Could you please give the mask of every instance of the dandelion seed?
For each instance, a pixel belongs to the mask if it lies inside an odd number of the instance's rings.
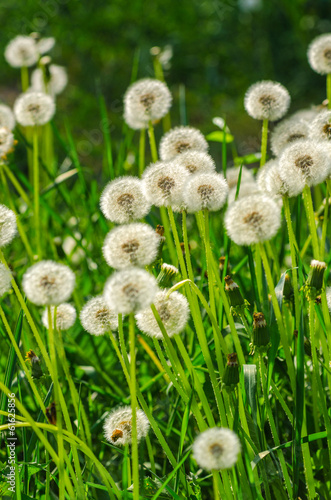
[[[0,297],[1,297],[10,290],[11,286],[11,284],[12,276],[10,271],[4,264],[0,263]]]
[[[9,106],[2,104],[0,104],[0,128],[5,127],[10,130],[13,130],[15,126],[15,117],[13,112]]]
[[[160,161],[150,165],[145,171],[142,178],[143,182],[143,187],[144,193],[148,201],[156,206],[180,205],[182,201],[182,195],[183,187],[190,174],[187,169],[178,165],[174,162],[166,162]]]
[[[277,156],[289,145],[298,141],[308,139],[309,133],[309,123],[303,120],[299,120],[295,118],[291,117],[285,120],[284,120],[278,124],[274,129],[271,134],[271,149],[275,156]]]
[[[56,310],[56,329],[63,331],[67,330],[73,326],[76,320],[76,309],[72,305],[67,303],[63,303],[58,306]],[[48,309],[45,309],[42,318],[43,325],[48,329],[49,327]],[[51,307],[51,314],[52,322],[54,325],[54,307]]]
[[[177,157],[173,160],[174,164],[178,165],[187,169],[190,174],[207,173],[213,173],[216,168],[215,163],[213,159],[209,154],[202,151],[194,151],[188,151],[176,156]]]
[[[160,158],[165,161],[170,160],[180,154],[191,150],[195,150],[204,152],[208,152],[208,144],[204,136],[198,129],[187,126],[180,126],[172,129],[163,136],[160,143]]]
[[[187,211],[193,213],[205,209],[212,211],[218,210],[225,204],[228,193],[228,185],[222,174],[214,173],[203,173],[201,174],[197,174],[189,178],[189,179],[185,185],[183,192],[183,201]]]
[[[208,429],[200,434],[195,440],[193,444],[193,456],[200,467],[206,470],[222,470],[232,467],[237,461],[242,448],[238,437],[234,432],[229,429],[216,427]]]
[[[4,205],[0,205],[0,248],[4,247],[12,241],[15,236],[17,232],[16,217],[15,213]]]
[[[237,187],[238,180],[239,178],[240,168],[238,167],[232,167],[226,170],[226,179],[228,183],[229,189],[232,189]],[[242,168],[241,179],[241,184],[243,183],[247,183],[254,182],[254,177],[251,170],[247,169],[244,165]]]
[[[53,96],[60,94],[64,89],[67,86],[68,80],[67,72],[65,68],[58,65],[52,64],[47,67],[47,69],[49,72],[49,77],[47,82],[45,86],[45,83],[43,71],[39,68],[33,71],[31,77],[31,84],[33,92],[43,92],[48,93]]]
[[[55,103],[52,97],[41,92],[27,92],[20,95],[15,102],[14,107],[14,113],[18,123],[23,126],[28,126],[43,125],[49,122],[55,114]]]
[[[13,39],[8,44],[5,49],[4,56],[9,65],[13,67],[17,68],[25,66],[28,67],[34,65],[38,61],[39,55],[35,41],[32,37],[28,36],[23,36],[19,35]]]
[[[245,108],[248,114],[255,119],[275,121],[283,117],[286,113],[290,104],[290,96],[286,88],[278,82],[268,81],[262,81],[254,84],[247,90],[244,101]]]
[[[14,150],[15,142],[14,136],[10,129],[9,129],[5,127],[0,127],[0,159],[6,159],[7,155],[13,151]]]
[[[91,299],[85,304],[80,313],[80,320],[83,327],[90,334],[98,336],[103,335],[107,332],[118,330],[118,314],[115,314],[106,304],[102,296],[98,296]]]
[[[104,424],[104,436],[111,444],[120,445],[131,444],[132,440],[132,410],[130,406],[124,406],[110,412],[107,417]],[[150,426],[149,420],[145,414],[141,409],[136,409],[136,416],[137,438],[138,442],[147,436]]]
[[[331,34],[322,34],[314,39],[309,46],[307,54],[309,63],[312,69],[316,72],[320,74],[325,75],[331,72]]]

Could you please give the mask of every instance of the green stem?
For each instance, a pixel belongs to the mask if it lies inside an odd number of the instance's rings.
[[[313,258],[319,260],[319,245],[316,225],[315,220],[315,216],[310,188],[306,185],[303,191],[303,196],[306,213],[311,234],[312,238],[313,254]]]
[[[331,73],[329,73],[327,74],[326,83],[327,96],[328,102],[328,109],[331,109]]]
[[[164,228],[165,235],[166,241],[170,256],[171,263],[174,265],[177,265],[176,249],[175,248],[171,234],[166,208],[164,206],[160,206],[162,207],[159,207],[162,224]]]
[[[321,243],[321,251],[320,258],[322,262],[324,260],[326,241],[327,228],[328,224],[329,203],[329,198],[330,190],[329,188],[330,186],[328,181],[326,184],[326,189],[325,204],[323,218],[322,232]]]
[[[134,315],[132,312],[129,316],[129,333],[130,355],[130,382],[131,380],[130,389],[131,398],[132,418],[132,465],[133,487],[133,500],[139,500],[139,462],[138,451],[137,428],[137,404],[136,381],[136,363],[135,340],[135,336]]]
[[[154,129],[151,121],[149,121],[148,128],[149,139],[151,154],[153,163],[154,162],[158,161],[158,156],[155,138]]]
[[[293,229],[292,220],[290,210],[289,200],[287,196],[283,196],[283,201],[284,211],[287,224],[289,238],[291,258],[292,264],[292,272],[294,293],[295,315],[295,327],[299,332],[300,328],[300,307],[299,298],[298,281],[297,262],[295,241],[295,237]]]
[[[139,150],[139,177],[142,177],[143,171],[144,173],[145,163],[145,140],[146,136],[145,129],[141,129],[140,131]]]
[[[268,119],[264,119],[266,120],[263,120],[262,131],[261,151],[260,167],[264,166],[264,165],[266,162],[267,147],[268,133]]]
[[[38,130],[37,126],[33,126],[33,160],[34,198],[34,216],[36,236],[36,248],[39,260],[42,256],[40,242],[40,214],[39,185],[39,155]]]
[[[22,66],[21,69],[21,79],[22,91],[23,93],[26,92],[29,86],[29,74],[28,69],[26,66]]]

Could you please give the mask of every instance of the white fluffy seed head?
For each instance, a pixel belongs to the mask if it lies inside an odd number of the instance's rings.
[[[151,204],[146,198],[143,192],[143,183],[139,178],[135,177],[126,176],[124,177],[120,177],[110,182],[105,188],[100,199],[100,206],[103,213],[106,218],[115,223],[123,224],[128,223],[146,216],[150,210]]]
[[[0,205],[0,248],[10,243],[16,235],[17,231],[16,217],[15,213],[4,205]]]
[[[104,434],[106,439],[112,444],[117,446],[120,445],[131,444],[132,440],[132,410],[130,406],[125,406],[114,410],[108,414],[104,424]],[[150,426],[149,420],[145,414],[141,409],[136,409],[136,416],[137,440],[138,442],[147,436]]]
[[[159,161],[153,164],[152,164],[145,170],[142,178],[143,182],[143,187],[144,193],[148,201],[156,206],[176,206],[181,205],[183,187],[190,174],[186,168],[178,165],[174,162]]]
[[[228,183],[229,189],[236,188],[237,186],[240,171],[240,167],[232,167],[226,170],[226,179]],[[247,169],[244,165],[242,168],[241,179],[241,183],[252,182],[254,181],[254,177],[251,170]]]
[[[259,194],[251,196],[245,197],[233,203],[229,206],[225,216],[225,227],[230,238],[238,245],[249,245],[271,239],[277,232],[281,223],[281,211],[276,202],[267,195],[263,194]]]
[[[276,197],[279,196],[289,195],[289,188],[286,183],[282,178],[279,171],[279,160],[269,160],[259,171],[257,177],[257,181],[260,191],[267,192]]]
[[[215,171],[216,167],[215,163],[212,157],[208,153],[201,151],[191,150],[193,151],[188,151],[176,156],[177,157],[173,160],[174,164],[178,165],[187,169],[190,174],[207,173],[211,173]]]
[[[28,67],[34,65],[38,61],[39,55],[37,47],[35,41],[32,37],[28,36],[23,36],[19,35],[12,39],[6,47],[5,49],[4,56],[9,65],[13,67],[17,68],[25,66]]]
[[[309,138],[314,141],[328,141],[329,144],[331,144],[331,111],[326,110],[317,114],[314,120],[311,122]]]
[[[67,330],[73,326],[76,320],[76,309],[72,305],[67,303],[63,303],[58,306],[56,310],[56,329],[63,331]],[[43,325],[48,329],[49,325],[48,308],[46,308],[43,313],[42,318]],[[54,305],[51,308],[51,321],[54,326]]]
[[[147,224],[141,223],[133,223],[112,229],[106,237],[103,247],[103,254],[108,265],[116,269],[121,269],[133,265],[141,267],[151,264],[157,256],[161,238],[152,227]]]
[[[132,267],[114,273],[107,281],[105,285],[103,297],[108,307],[112,309],[116,313],[127,314],[145,309],[152,303],[158,290],[156,279],[151,274],[144,270],[136,267]]]
[[[286,113],[290,104],[290,96],[286,88],[278,82],[268,81],[262,81],[254,84],[247,90],[244,101],[244,105],[247,112],[250,116],[256,119],[262,120],[266,119],[272,121],[282,118]]]
[[[38,92],[42,92],[50,94],[52,96],[54,96],[61,93],[67,85],[68,81],[67,71],[64,67],[54,64],[48,65],[49,75],[49,79],[45,85],[44,76],[42,69],[38,68],[32,72],[31,78],[31,82],[32,90]]]
[[[252,181],[248,182],[242,182],[241,181],[237,200],[238,199],[240,199],[244,197],[259,193],[260,191],[259,187],[255,180]],[[237,190],[237,186],[236,188],[232,188],[229,192],[228,199],[228,204],[230,204],[234,202],[236,197]]]
[[[323,75],[331,73],[331,34],[322,34],[314,39],[309,46],[307,54],[309,63],[312,69],[316,72]]]
[[[11,286],[11,282],[12,276],[10,271],[4,264],[0,263],[0,297],[1,297],[10,290]]]
[[[20,95],[15,102],[14,107],[14,113],[18,123],[23,126],[28,126],[43,125],[49,122],[55,114],[55,103],[52,97],[42,92],[36,92],[32,91]]]
[[[284,120],[278,124],[274,129],[271,134],[271,149],[275,156],[277,156],[289,145],[298,141],[304,140],[309,137],[309,123],[306,121],[291,117],[285,120]]]
[[[216,173],[204,173],[200,174],[197,174],[190,177],[185,185],[183,192],[183,202],[188,212],[193,213],[207,208],[210,211],[215,211],[220,209],[225,203],[229,192],[228,185],[222,174]]]
[[[4,104],[0,104],[0,127],[5,127],[10,130],[13,130],[15,126],[15,117],[13,112],[10,107]]]
[[[47,38],[43,38],[36,40],[37,49],[40,55],[42,55],[50,51],[54,46],[56,41],[54,37],[45,37]]]
[[[241,446],[239,438],[231,429],[214,427],[216,428],[210,428],[198,435],[193,444],[192,450],[193,452],[193,456],[199,466],[206,470],[220,470],[227,469],[235,465],[236,462],[241,451]]]
[[[90,334],[98,336],[103,335],[107,332],[118,330],[118,315],[113,312],[106,304],[102,296],[98,296],[91,299],[85,304],[80,313],[80,320],[83,327]]]
[[[167,297],[168,290],[165,289],[158,292],[155,297],[154,302],[155,307],[162,321],[166,331],[169,337],[179,333],[185,328],[189,317],[189,305],[186,297],[177,291],[173,292]],[[162,332],[150,307],[136,314],[136,319],[138,328],[149,336],[159,339],[163,338]]]
[[[172,129],[165,134],[161,139],[159,152],[161,160],[171,160],[179,154],[192,150],[196,150],[206,152],[208,151],[208,144],[204,136],[198,129],[187,126],[180,126]]]
[[[69,299],[73,291],[75,284],[75,276],[71,269],[67,266],[50,260],[45,260],[37,263],[30,267],[26,272],[23,277],[22,283],[23,289],[28,299],[33,303],[37,305],[58,305]]]
[[[5,127],[0,127],[0,159],[2,158],[6,159],[7,155],[8,154],[12,152],[14,150],[15,142],[14,136],[11,130]]]

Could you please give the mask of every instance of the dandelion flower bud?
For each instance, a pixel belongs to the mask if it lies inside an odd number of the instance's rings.
[[[283,117],[286,113],[290,104],[290,96],[286,88],[278,82],[268,81],[262,81],[254,84],[247,90],[244,101],[244,105],[247,113],[255,119],[275,121]]]
[[[237,283],[232,280],[231,276],[227,275],[224,279],[225,283],[225,290],[229,300],[232,312],[235,313],[243,314],[245,309],[249,304],[243,297],[241,293],[240,288]]]
[[[68,81],[67,71],[63,66],[52,64],[47,67],[49,74],[46,85],[45,83],[43,71],[39,68],[33,71],[31,77],[31,84],[33,91],[49,93],[52,96],[54,96],[61,93],[67,85]]]
[[[326,263],[315,260],[312,260],[310,264],[310,271],[304,286],[308,300],[315,300],[316,298],[321,292],[323,288],[323,284],[324,274],[327,267]]]
[[[331,141],[331,111],[325,110],[318,114],[312,122],[310,128],[310,134],[309,136],[311,140],[316,141]]]
[[[239,454],[241,450],[241,445],[238,437],[231,429],[214,427],[216,428],[210,428],[198,435],[193,444],[193,456],[199,466],[200,467],[206,470],[222,470],[232,467],[237,462]]]
[[[296,118],[291,117],[285,120],[284,120],[278,124],[274,129],[271,134],[271,149],[275,156],[277,156],[289,145],[295,142],[307,139],[309,135],[309,123],[303,120],[299,120]]]
[[[132,410],[130,406],[124,406],[110,412],[104,424],[104,433],[105,437],[111,444],[120,445],[131,444],[132,440]],[[137,438],[138,442],[147,436],[150,426],[149,420],[145,414],[141,409],[136,409],[136,416]]]
[[[72,305],[67,303],[63,303],[58,306],[56,310],[56,328],[62,331],[67,330],[73,326],[76,320],[76,309]],[[49,326],[48,309],[45,309],[42,318],[42,323],[48,330]],[[51,319],[54,327],[54,307],[51,307]]]
[[[263,312],[257,312],[253,314],[253,346],[261,352],[265,352],[268,348],[270,341],[270,334]]]
[[[180,126],[172,129],[163,136],[160,143],[160,158],[163,160],[170,160],[179,154],[186,152],[189,150],[196,150],[204,152],[208,152],[208,144],[204,136],[198,129],[187,126]]]
[[[170,287],[174,279],[179,275],[179,271],[175,266],[165,263],[164,262],[161,266],[161,270],[157,278],[157,282],[160,288],[166,288]]]
[[[4,56],[9,65],[13,67],[17,68],[25,66],[28,67],[34,65],[38,60],[39,56],[35,41],[32,37],[28,36],[23,36],[19,35],[12,39],[6,47],[5,49]]]
[[[10,129],[9,129],[5,127],[0,127],[0,159],[6,159],[7,154],[11,153],[14,149],[15,141],[14,136]]]
[[[145,170],[142,178],[144,193],[148,201],[156,206],[177,206],[181,204],[183,187],[190,174],[185,168],[169,162],[159,161],[153,164],[152,164]]]
[[[323,75],[331,73],[331,34],[322,34],[314,39],[309,46],[307,54],[309,63],[312,69],[316,72]]]
[[[124,268],[133,265],[142,267],[151,264],[157,257],[161,237],[155,231],[152,227],[147,224],[141,223],[134,223],[114,228],[108,233],[103,246],[103,255],[108,265],[116,269]]]
[[[15,117],[13,113],[13,112],[9,106],[2,104],[0,104],[0,127],[5,127],[10,130],[13,130],[15,126]]]
[[[183,192],[183,202],[188,212],[194,213],[200,210],[207,209],[210,211],[215,211],[220,209],[225,203],[229,192],[228,185],[222,174],[214,173],[199,173],[189,178],[188,182],[185,185]]]
[[[150,210],[151,204],[146,198],[142,189],[143,184],[139,178],[127,176],[125,177],[121,177],[108,183],[101,196],[100,201],[100,207],[105,217],[111,221],[120,224],[124,224],[145,217]]]
[[[139,268],[133,267],[115,273],[109,278],[105,285],[103,297],[108,307],[112,309],[116,313],[128,314],[134,312],[142,310],[150,306],[153,301],[158,290],[156,279],[148,272]]]
[[[12,241],[16,234],[17,230],[16,220],[16,216],[14,212],[5,206],[0,204],[0,248],[4,247]]]
[[[52,97],[41,92],[27,92],[20,95],[15,102],[14,107],[14,113],[18,123],[23,126],[30,126],[43,125],[49,122],[55,114],[55,103]]]
[[[239,366],[236,353],[232,353],[227,355],[227,362],[222,379],[222,381],[227,391],[230,392],[235,389],[239,381]]]
[[[75,276],[71,269],[67,266],[50,260],[45,260],[37,263],[30,267],[23,276],[22,285],[27,298],[33,303],[37,305],[58,305],[69,299],[73,291],[75,284]]]
[[[201,151],[192,150],[183,153],[177,156],[174,161],[176,164],[187,169],[190,174],[207,173],[211,173],[215,171],[216,167],[215,163],[212,157],[207,153]]]
[[[271,239],[277,232],[281,223],[281,211],[276,202],[267,195],[262,194],[260,195],[248,196],[236,201],[229,206],[225,216],[225,227],[230,238],[238,245],[249,245]]]
[[[226,179],[228,183],[229,189],[232,189],[237,187],[238,180],[239,178],[240,168],[238,167],[232,167],[226,170]],[[251,170],[247,169],[244,165],[242,168],[241,177],[241,184],[244,183],[249,183],[254,182],[254,177]]]
[[[10,290],[11,286],[11,284],[12,276],[10,271],[4,264],[0,263],[0,297],[1,297]]]
[[[85,304],[80,313],[80,320],[83,327],[90,334],[98,336],[103,335],[107,332],[118,330],[118,315],[113,312],[106,304],[102,296],[98,296],[91,299]]]
[[[188,302],[185,296],[178,292],[173,292],[167,297],[168,290],[165,289],[158,292],[154,300],[154,304],[157,311],[168,335],[170,337],[181,332],[185,327],[187,323],[189,315],[189,307]],[[163,339],[163,335],[150,307],[136,314],[136,319],[138,328],[149,336],[159,339]]]

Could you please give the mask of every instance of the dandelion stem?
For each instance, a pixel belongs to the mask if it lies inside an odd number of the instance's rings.
[[[144,171],[145,165],[145,142],[146,135],[145,130],[143,127],[140,131],[139,150],[139,177],[141,177]]]
[[[263,121],[262,128],[262,135],[261,148],[261,152],[260,167],[264,166],[264,165],[266,162],[267,147],[268,133],[268,119],[264,119]]]
[[[34,190],[34,214],[36,237],[36,248],[39,260],[42,256],[40,243],[40,215],[39,184],[39,154],[38,127],[34,125],[33,130],[33,168]]]
[[[136,378],[136,362],[135,341],[135,337],[134,316],[132,312],[129,316],[129,332],[130,354],[130,389],[131,397],[132,419],[132,465],[133,487],[133,500],[139,500],[139,462],[138,451],[137,428],[137,417],[136,413],[137,407]]]
[[[26,92],[29,86],[29,74],[28,69],[26,66],[22,66],[21,69],[21,77],[22,93]]]
[[[152,161],[155,162],[158,160],[158,156],[155,138],[154,129],[151,121],[149,121],[148,128],[149,139]]]
[[[288,197],[284,195],[283,200],[284,211],[288,229],[290,248],[292,267],[293,286],[294,292],[295,316],[295,327],[299,332],[300,328],[300,308],[299,299],[298,280],[297,265],[296,250],[295,239],[292,222],[289,201]]]
[[[325,204],[323,216],[322,234],[321,241],[321,251],[320,258],[322,262],[324,260],[326,241],[326,237],[328,224],[329,204],[329,194],[330,196],[329,182],[327,182],[326,185],[326,189]]]
[[[306,185],[303,191],[303,196],[306,213],[311,234],[312,238],[313,254],[314,259],[319,260],[319,245],[316,225],[315,221],[315,217],[312,199],[310,187]]]

